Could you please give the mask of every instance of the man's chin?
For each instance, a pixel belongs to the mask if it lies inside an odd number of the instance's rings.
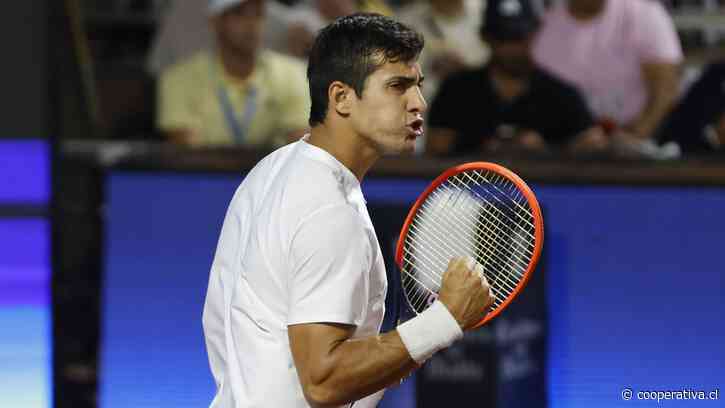
[[[388,147],[384,150],[383,155],[386,156],[412,155],[415,151],[415,139],[411,140],[405,139],[403,143],[397,146],[393,147]]]

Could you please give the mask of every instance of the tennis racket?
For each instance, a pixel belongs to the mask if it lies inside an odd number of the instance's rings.
[[[396,261],[401,271],[401,284],[404,295],[413,312],[419,314],[437,299],[443,275],[450,260],[455,257],[470,256],[483,266],[484,273],[495,297],[490,310],[476,326],[481,326],[501,313],[522,290],[532,274],[540,255],[543,243],[543,219],[537,199],[525,182],[511,171],[499,165],[485,162],[474,162],[457,166],[447,170],[432,182],[413,205],[404,223],[396,249]]]

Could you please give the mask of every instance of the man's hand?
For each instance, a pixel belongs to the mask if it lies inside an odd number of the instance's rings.
[[[598,126],[595,126],[583,132],[571,141],[568,147],[569,151],[574,154],[587,154],[603,152],[610,148],[610,140],[602,128]]]
[[[494,297],[480,265],[476,264],[472,258],[454,258],[449,264],[447,270],[443,275],[441,288],[439,292],[439,300],[446,306],[463,330],[471,329],[486,315],[494,301]]]
[[[720,143],[715,147],[719,150],[725,146],[725,113],[722,113],[718,118],[717,122],[715,124],[715,129],[717,137],[717,141]]]
[[[547,149],[547,144],[541,134],[533,130],[521,130],[515,138],[514,142],[517,147],[525,151],[532,152],[545,152]]]
[[[641,140],[650,140],[660,124],[661,120],[665,117],[675,103],[678,95],[679,73],[679,69],[678,64],[653,62],[651,63],[643,63],[641,69],[643,81],[646,86],[648,94],[648,102],[640,114],[633,122],[628,124],[626,127],[631,135]]]

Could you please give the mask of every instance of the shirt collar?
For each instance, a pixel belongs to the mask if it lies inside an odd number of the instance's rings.
[[[360,189],[360,184],[357,178],[352,171],[339,161],[335,157],[325,150],[313,145],[308,142],[309,134],[307,134],[299,140],[303,155],[311,159],[321,163],[330,168],[338,181],[343,188],[348,197],[352,194],[362,196]]]
[[[243,89],[251,86],[260,87],[260,76],[263,70],[264,72],[265,57],[261,51],[257,57],[251,74],[245,79],[232,78],[225,70],[218,52],[217,50],[211,54],[212,67],[214,78],[217,82],[221,81],[226,86],[233,88]]]

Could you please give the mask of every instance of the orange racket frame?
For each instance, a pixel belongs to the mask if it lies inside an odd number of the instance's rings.
[[[543,216],[536,196],[527,184],[520,177],[510,170],[498,164],[487,162],[470,162],[453,167],[447,170],[435,179],[431,183],[415,202],[406,218],[397,243],[395,259],[397,266],[402,269],[402,261],[405,239],[413,219],[419,209],[434,190],[451,177],[463,172],[473,170],[486,170],[499,174],[514,184],[525,198],[531,209],[535,228],[535,241],[532,255],[523,277],[505,301],[495,309],[489,312],[475,327],[479,327],[498,316],[522,290],[528,282],[538,262],[543,247],[544,231]]]

